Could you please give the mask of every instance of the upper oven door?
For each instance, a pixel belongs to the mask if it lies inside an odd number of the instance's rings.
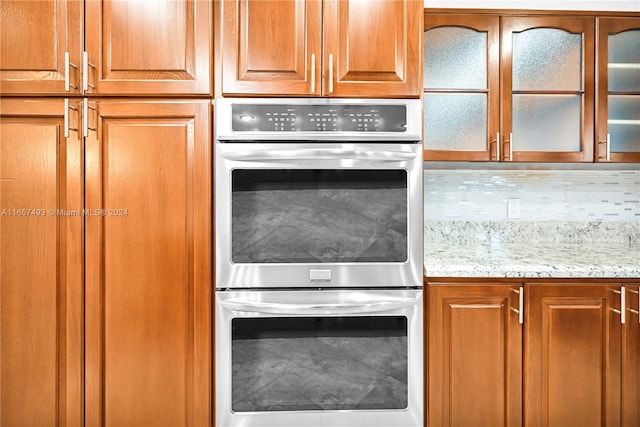
[[[419,143],[314,142],[227,143],[217,142],[216,147],[216,288],[336,286],[365,287],[422,286],[423,245],[422,215],[423,197],[421,147]]]

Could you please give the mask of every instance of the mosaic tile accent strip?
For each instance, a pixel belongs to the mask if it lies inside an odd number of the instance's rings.
[[[511,222],[554,221],[577,222],[640,222],[640,171],[608,170],[597,171],[589,170],[425,170],[424,177],[425,222],[436,221],[507,221]],[[518,218],[507,216],[507,204],[509,199],[520,199],[520,214]]]

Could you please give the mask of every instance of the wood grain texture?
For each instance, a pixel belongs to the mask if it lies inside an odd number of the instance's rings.
[[[222,90],[224,95],[243,94],[268,95],[319,95],[321,91],[322,54],[321,37],[322,1],[316,0],[294,1],[290,0],[268,1],[236,0],[230,1],[221,1],[223,18],[222,25]],[[315,55],[315,68],[312,72],[311,55]],[[314,87],[312,92],[312,77],[315,77]]]
[[[186,102],[98,101],[95,106],[97,110],[97,137],[93,131],[87,141],[87,204],[90,209],[106,209],[106,216],[87,217],[87,295],[86,299],[87,341],[86,360],[87,392],[86,425],[155,425],[192,426],[209,425],[211,418],[211,185],[210,110],[208,102]],[[126,216],[110,216],[110,209],[127,209]]]
[[[82,426],[83,391],[82,384],[83,333],[82,304],[83,293],[82,270],[83,251],[81,216],[68,216],[58,211],[79,211],[82,206],[82,146],[76,132],[71,132],[69,138],[64,138],[63,124],[64,100],[22,99],[5,99],[0,102],[0,208],[3,212],[0,221],[0,422],[3,426]],[[41,214],[15,214],[20,209],[42,209]]]
[[[323,94],[327,96],[400,97],[419,97],[422,86],[422,19],[423,3],[415,0],[376,0],[372,1],[350,0],[323,0],[323,19],[324,71]],[[333,56],[333,70],[329,70],[329,55]],[[329,79],[333,77],[333,91],[331,91]]]
[[[415,0],[377,0],[373,1],[317,0],[296,1],[292,0],[270,1],[231,0],[222,2],[222,90],[224,95],[374,97],[419,97],[422,80],[422,39],[421,32],[423,3]],[[312,72],[312,55],[315,55],[315,67]],[[329,55],[333,58],[331,71]]]
[[[620,390],[621,330],[620,315],[610,309],[620,309],[620,297],[613,292],[621,287],[587,283],[571,285],[550,283],[526,285],[525,299],[527,303],[525,318],[524,409],[525,425],[572,426],[620,426]]]
[[[0,4],[0,76],[0,90],[3,95],[63,95],[80,93],[80,74],[78,69],[70,68],[69,73],[70,83],[77,87],[65,92],[65,66],[64,53],[69,51],[71,63],[80,66],[83,38],[83,2],[56,0],[43,1],[3,0]]]
[[[626,286],[626,301],[627,305],[626,322],[623,328],[622,381],[622,427],[636,427],[640,426],[640,321],[638,311],[640,311],[640,285],[637,283],[629,283],[624,285]]]
[[[211,84],[212,32],[212,2],[201,0],[172,1],[168,0],[148,2],[99,0],[86,2],[86,41],[89,60],[95,67],[89,67],[89,83],[96,87],[89,89],[88,94],[111,95],[145,95],[160,94],[164,96],[181,94],[210,95]]]
[[[429,283],[427,290],[429,332],[428,343],[427,413],[428,426],[517,426],[522,424],[522,328],[518,321],[518,315],[510,309],[518,307],[518,295],[513,291],[518,287],[505,284],[496,285],[475,283],[456,284]]]
[[[597,26],[598,30],[596,44],[596,98],[595,121],[596,125],[595,136],[595,154],[594,161],[599,162],[606,162],[606,144],[608,128],[608,36],[630,30],[640,30],[640,17],[614,18],[603,18],[597,18]],[[611,162],[640,162],[640,150],[637,152],[611,152],[610,155]]]

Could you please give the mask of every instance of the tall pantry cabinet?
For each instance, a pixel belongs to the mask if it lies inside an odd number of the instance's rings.
[[[66,137],[65,100],[57,99],[1,99],[0,104],[1,117],[0,128],[0,421],[1,426],[21,426],[82,425],[83,390],[83,217],[62,214],[81,210],[83,203],[83,144],[76,131]]]
[[[0,426],[209,425],[211,418],[211,130],[210,74],[212,9],[208,1],[77,1],[1,1],[0,112],[0,250]],[[25,49],[39,49],[41,58],[24,55]]]

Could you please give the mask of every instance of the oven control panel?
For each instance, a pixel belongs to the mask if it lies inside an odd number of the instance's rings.
[[[403,105],[345,104],[334,105],[284,104],[251,104],[233,103],[232,108],[232,130],[240,132],[382,132],[405,132],[407,125],[407,108]]]

